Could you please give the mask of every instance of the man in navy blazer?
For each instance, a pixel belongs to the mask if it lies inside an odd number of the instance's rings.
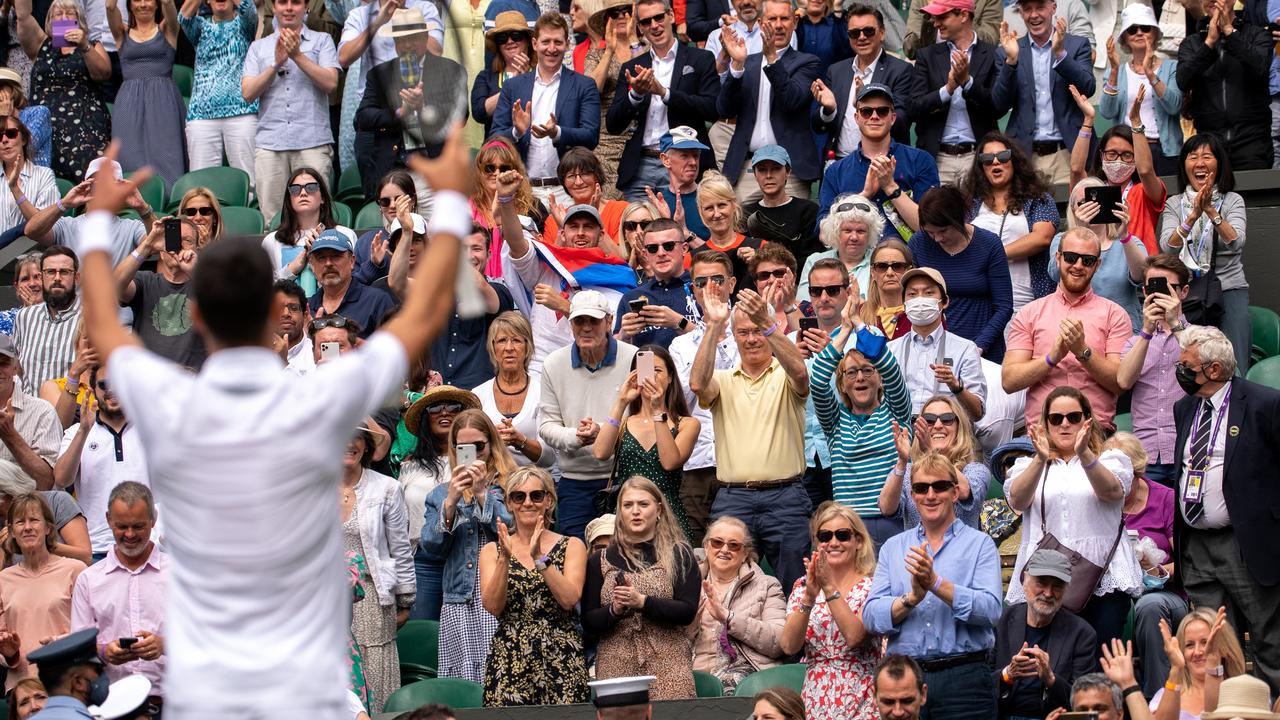
[[[709,52],[677,42],[674,32],[674,14],[665,0],[639,0],[634,7],[636,26],[650,47],[649,51],[623,64],[618,77],[617,88],[605,119],[606,131],[619,136],[635,123],[619,161],[617,187],[628,201],[645,201],[647,187],[657,188],[666,184],[668,177],[660,157],[661,137],[673,127],[686,126],[697,129],[699,142],[710,146],[705,126],[716,119],[716,101],[719,89],[714,56]],[[701,171],[714,167],[713,154],[704,152],[701,159]]]
[[[856,96],[855,81],[862,86],[873,84],[889,87],[895,99],[896,118],[890,134],[899,143],[909,143],[911,122],[906,104],[912,93],[912,69],[910,64],[883,51],[885,32],[884,17],[880,10],[859,3],[850,6],[846,13],[846,24],[849,43],[855,54],[854,58],[839,61],[830,65],[823,80],[814,81],[813,95],[816,102],[810,115],[813,131],[827,134],[823,160],[843,158],[856,148],[861,139],[852,105]]]
[[[1070,181],[1069,159],[1083,121],[1083,114],[1071,96],[1069,86],[1073,85],[1086,97],[1091,97],[1096,88],[1088,39],[1067,34],[1065,17],[1054,18],[1056,7],[1054,0],[1020,0],[1018,10],[1029,31],[1021,39],[1002,22],[1001,47],[997,54],[1000,70],[992,92],[992,99],[997,115],[1012,111],[1005,133],[1033,156],[1036,169],[1044,173],[1056,184],[1066,184]]]
[[[698,43],[705,43],[710,33],[720,26],[720,20],[722,15],[731,15],[731,5],[729,0],[688,0],[686,6],[686,17],[685,21],[686,33],[691,40]]]
[[[600,97],[594,81],[562,65],[569,35],[569,27],[561,14],[548,12],[539,17],[534,26],[533,49],[537,64],[532,71],[512,78],[503,85],[493,119],[492,133],[514,137],[536,196],[544,202],[554,193],[561,204],[571,204],[568,196],[561,187],[557,174],[559,157],[570,148],[578,146],[594,149],[599,140]]]
[[[792,173],[787,184],[788,195],[809,199],[811,183],[820,176],[821,167],[808,119],[812,98],[812,85],[821,73],[821,60],[816,56],[792,50],[790,44],[797,22],[789,0],[764,0],[763,49],[761,53],[748,55],[744,41],[730,28],[723,29],[721,37],[724,48],[731,58],[729,74],[723,79],[716,107],[721,118],[738,118],[722,169],[730,183],[735,183],[737,198],[744,204],[759,200],[763,195],[747,167],[753,150],[776,143],[788,148],[792,156]]]
[[[1237,361],[1230,341],[1218,328],[1191,326],[1180,333],[1181,354],[1175,371],[1180,387],[1189,394],[1173,405],[1176,430],[1175,460],[1178,476],[1174,536],[1175,566],[1192,605],[1211,608],[1225,607],[1237,633],[1250,631],[1256,668],[1275,693],[1280,690],[1280,555],[1274,551],[1280,532],[1280,484],[1275,477],[1280,460],[1280,391],[1234,376]]]
[[[923,8],[936,31],[939,42],[921,47],[917,52],[913,78],[916,90],[911,99],[910,110],[917,123],[917,146],[936,157],[941,182],[960,185],[972,166],[978,141],[989,132],[997,129],[1000,116],[992,104],[992,93],[999,70],[996,47],[979,39],[974,26],[974,0],[935,0]]]

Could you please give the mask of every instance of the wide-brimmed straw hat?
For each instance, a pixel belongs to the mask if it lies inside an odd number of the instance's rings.
[[[441,385],[430,389],[405,412],[404,421],[407,431],[417,435],[421,418],[428,407],[443,402],[456,402],[462,405],[464,409],[480,409],[481,405],[479,398],[471,392],[449,385]]]
[[[607,11],[619,7],[633,7],[633,2],[630,0],[604,0],[595,8],[589,10],[590,14],[588,20],[588,24],[591,30],[598,36],[603,37],[607,27]]]

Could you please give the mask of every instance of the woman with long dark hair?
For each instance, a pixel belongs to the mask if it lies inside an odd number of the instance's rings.
[[[391,251],[389,244],[392,225],[404,214],[417,212],[418,205],[415,186],[412,178],[406,170],[396,168],[382,177],[377,186],[374,201],[378,204],[382,223],[382,228],[367,231],[358,238],[355,244],[355,256],[356,264],[352,277],[367,285],[388,274]]]
[[[263,238],[263,247],[271,257],[277,278],[297,280],[309,297],[318,290],[317,280],[306,262],[311,243],[325,230],[334,229],[346,236],[354,249],[357,239],[353,231],[336,223],[333,213],[333,200],[323,174],[313,169],[304,167],[294,171],[286,184],[286,193],[281,204],[280,222],[276,229]]]

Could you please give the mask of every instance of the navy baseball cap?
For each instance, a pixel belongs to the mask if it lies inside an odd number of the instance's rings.
[[[334,229],[325,229],[313,243],[309,252],[311,255],[320,250],[326,249],[335,250],[341,252],[354,253],[353,247],[345,235]]]

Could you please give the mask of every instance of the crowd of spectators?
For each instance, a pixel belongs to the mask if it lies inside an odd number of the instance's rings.
[[[397,395],[353,428],[343,454],[335,516],[354,587],[349,623],[351,688],[362,712],[379,713],[401,682],[396,634],[409,621],[439,621],[439,675],[481,683],[488,706],[586,702],[588,679],[654,674],[654,699],[693,698],[697,671],[731,691],[755,671],[802,662],[804,718],[1050,718],[1072,710],[1110,718],[1218,718],[1250,674],[1280,694],[1280,569],[1275,553],[1280,392],[1244,379],[1250,364],[1249,288],[1242,258],[1249,216],[1232,173],[1279,164],[1280,93],[1277,11],[1224,0],[1083,4],[1075,0],[915,0],[903,18],[890,3],[769,0],[577,0],[562,7],[528,0],[312,2],[17,0],[3,11],[12,42],[0,78],[0,248],[25,236],[40,246],[13,264],[17,308],[0,313],[0,653],[16,718],[76,684],[27,663],[27,653],[70,631],[96,627],[107,677],[147,676],[155,709],[164,702],[167,552],[185,533],[151,493],[144,441],[84,330],[75,239],[100,168],[118,178],[147,166],[167,188],[189,171],[226,163],[244,171],[271,231],[258,239],[276,278],[270,344],[282,372],[303,378],[368,343],[405,304],[432,241],[433,190],[414,162],[440,150],[427,128],[455,94],[468,103],[464,135],[473,152],[457,300],[431,349],[414,358]],[[110,235],[118,309],[145,348],[195,373],[221,350],[202,337],[193,286],[202,253],[231,234],[217,192],[197,186],[174,198],[175,218],[134,191]],[[336,178],[354,165],[378,226],[357,233],[338,212]],[[184,101],[173,67],[194,61],[194,85]],[[761,700],[782,718],[792,699]]]

